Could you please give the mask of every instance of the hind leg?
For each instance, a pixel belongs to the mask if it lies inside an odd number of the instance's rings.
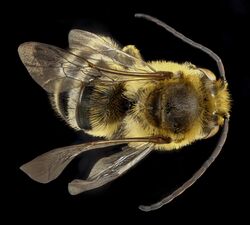
[[[128,46],[123,47],[122,51],[123,51],[128,54],[138,59],[141,59],[142,61],[142,57],[138,49],[133,45],[126,45]]]

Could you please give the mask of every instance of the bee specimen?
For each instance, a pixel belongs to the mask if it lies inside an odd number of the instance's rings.
[[[71,30],[69,34],[69,49],[65,50],[51,45],[33,42],[24,43],[19,46],[18,51],[21,59],[33,79],[48,93],[53,107],[59,116],[71,127],[96,137],[103,138],[100,140],[56,149],[44,154],[21,166],[22,170],[36,182],[47,183],[57,178],[67,165],[80,153],[94,149],[126,144],[122,151],[101,159],[95,164],[86,180],[74,179],[68,186],[69,192],[74,195],[102,186],[120,176],[154,150],[169,151],[188,145],[197,140],[209,138],[218,132],[220,126],[224,126],[218,143],[211,156],[190,179],[174,192],[157,203],[150,206],[139,206],[141,210],[148,211],[156,209],[171,201],[189,187],[200,177],[216,158],[221,150],[227,136],[230,106],[230,99],[223,65],[219,57],[209,49],[189,39],[157,19],[144,14],[136,14],[135,16],[149,20],[161,26],[185,42],[205,52],[216,60],[221,77],[217,79],[213,72],[207,69],[201,68],[187,62],[181,64],[173,62],[159,61],[145,62],[137,48],[131,45],[121,48],[111,38],[81,30]]]

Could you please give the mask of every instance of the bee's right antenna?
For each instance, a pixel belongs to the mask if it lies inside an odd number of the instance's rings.
[[[139,13],[135,14],[136,19],[137,18],[143,18],[147,20],[151,21],[164,28],[178,38],[192,46],[192,47],[197,48],[206,53],[216,61],[219,71],[220,75],[224,82],[226,82],[225,72],[223,64],[219,56],[211,50],[204,46],[200,44],[195,42],[192,40],[188,38],[165,23],[161,21],[158,19],[146,14],[142,14]]]
[[[226,117],[224,123],[223,130],[222,130],[220,138],[216,146],[211,155],[194,174],[190,179],[185,182],[182,186],[178,188],[173,192],[158,202],[154,204],[148,206],[142,205],[138,207],[143,211],[150,211],[155,210],[170,202],[181,194],[198,180],[208,168],[214,161],[217,157],[221,151],[222,148],[226,140],[228,132],[229,126],[229,118]],[[222,62],[218,55],[206,47],[200,44],[193,41],[166,24],[159,20],[155,18],[145,14],[135,14],[135,17],[139,18],[143,18],[153,22],[164,28],[171,33],[182,40],[183,41],[189,44],[194,47],[199,49],[206,53],[210,56],[216,61],[220,74],[221,77],[226,84],[226,79],[225,74],[224,67]]]

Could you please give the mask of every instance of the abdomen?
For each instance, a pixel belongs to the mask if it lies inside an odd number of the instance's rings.
[[[79,102],[77,113],[78,126],[82,129],[87,133],[94,136],[100,136],[110,138],[118,130],[121,125],[123,119],[128,109],[128,101],[123,97],[124,87],[122,83],[114,84],[110,85],[110,84],[99,83],[95,82],[95,83],[90,84],[83,89]]]

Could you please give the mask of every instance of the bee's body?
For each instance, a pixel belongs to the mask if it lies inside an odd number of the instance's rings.
[[[102,82],[97,79],[69,91],[66,95],[61,93],[60,88],[54,94],[51,100],[58,114],[62,116],[71,127],[84,130],[88,134],[109,139],[118,139],[134,137],[149,137],[154,136],[169,137],[174,141],[169,144],[156,145],[154,149],[168,150],[177,149],[189,144],[198,139],[201,139],[208,135],[212,127],[220,124],[217,118],[211,120],[211,115],[216,109],[214,106],[217,100],[209,88],[213,87],[214,89],[222,91],[224,95],[224,99],[223,104],[215,106],[225,112],[229,111],[229,99],[227,91],[219,87],[219,81],[212,81],[205,77],[203,72],[190,63],[178,64],[178,63],[162,61],[153,61],[148,64],[157,71],[169,71],[178,76],[168,79],[161,80],[129,81],[122,81],[112,85]],[[138,50],[133,46],[127,46],[122,49],[128,53],[140,59],[141,57]]]
[[[22,166],[21,169],[33,179],[42,183],[47,183],[57,178],[72,159],[83,152],[98,148],[127,144],[121,151],[113,155],[100,159],[93,167],[88,177],[84,180],[74,179],[68,186],[70,194],[76,194],[99,187],[117,178],[137,163],[153,150],[171,150],[178,149],[195,141],[213,136],[218,132],[220,126],[225,125],[219,142],[211,156],[195,174],[191,179],[159,203],[148,208],[140,208],[145,211],[155,209],[169,202],[191,185],[200,177],[218,155],[225,141],[228,130],[228,121],[230,106],[230,99],[222,62],[217,55],[210,50],[190,40],[162,22],[149,16],[141,14],[135,16],[143,17],[155,22],[186,42],[206,52],[216,60],[222,79],[216,79],[215,75],[209,70],[197,67],[189,63],[178,63],[163,61],[144,62],[138,49],[131,45],[121,48],[110,38],[85,31],[73,30],[69,33],[69,49],[65,50],[54,46],[35,42],[30,42],[20,45],[18,50],[20,57],[33,79],[48,92],[54,109],[63,120],[74,129],[79,130],[96,137],[102,137],[106,139],[55,149],[38,157]]]

